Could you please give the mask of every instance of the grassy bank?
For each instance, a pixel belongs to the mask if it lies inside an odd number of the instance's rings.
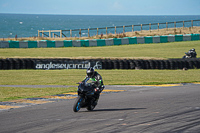
[[[22,48],[18,49],[14,48],[4,49],[0,49],[0,54],[1,52],[0,58],[57,58],[59,57],[64,58],[68,57],[73,58],[149,58],[166,58],[164,59],[171,58],[181,58],[184,54],[186,52],[191,48],[195,48],[198,54],[200,47],[200,41],[187,41],[185,42],[176,42],[166,43],[150,44],[146,44],[124,45],[117,46],[95,47],[79,47],[57,48],[36,48],[24,49]]]

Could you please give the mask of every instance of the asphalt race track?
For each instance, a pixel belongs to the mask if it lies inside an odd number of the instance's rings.
[[[0,133],[76,133],[115,133],[119,132],[128,133],[200,133],[200,84],[183,84],[185,85],[164,87],[157,86],[106,86],[107,89],[113,89],[126,90],[122,92],[102,94],[98,104],[94,111],[90,112],[86,111],[86,109],[81,109],[78,113],[74,113],[72,109],[75,99],[67,100],[61,100],[56,102],[30,106],[19,108],[0,111]]]

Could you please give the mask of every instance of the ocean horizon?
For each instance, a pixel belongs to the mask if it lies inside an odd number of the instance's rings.
[[[97,28],[101,28],[119,26],[136,25],[154,23],[160,23],[180,21],[196,20],[200,20],[200,15],[66,15],[58,14],[60,15],[54,14],[18,14],[0,13],[0,38],[14,38],[17,34],[17,37],[33,37],[38,36],[38,30],[60,30],[80,29]],[[200,21],[194,21],[194,26],[200,26]],[[123,33],[123,28],[118,28],[116,33]],[[78,30],[77,32],[73,31],[72,36],[79,36]],[[87,30],[82,32],[82,36],[88,36]],[[191,27],[191,22],[185,23],[185,27]],[[103,30],[99,30],[99,34],[105,34],[105,29],[101,29]],[[96,30],[90,31],[91,36],[96,34]],[[177,23],[176,27],[181,27],[184,25],[181,23]],[[134,31],[140,31],[140,26],[134,28]],[[108,29],[108,33],[114,33],[114,29]],[[160,29],[165,28],[167,25],[160,25]],[[169,28],[175,25],[172,23],[168,25]],[[126,29],[126,31],[131,31],[132,29],[131,27]],[[142,29],[148,30],[148,25]],[[152,26],[152,29],[156,29],[158,26]],[[68,31],[67,36],[71,35]]]

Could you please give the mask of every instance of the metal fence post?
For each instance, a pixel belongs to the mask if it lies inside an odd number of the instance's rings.
[[[62,38],[62,30],[60,30],[60,38]]]
[[[141,33],[142,31],[142,23],[141,25]]]
[[[98,35],[98,27],[97,29],[97,37]]]
[[[166,22],[166,30],[168,30],[168,22]]]
[[[176,28],[176,22],[174,22],[174,28]]]
[[[132,33],[134,30],[134,25],[132,25]]]
[[[70,37],[72,37],[72,30],[70,28]]]
[[[193,20],[191,20],[191,26],[193,29]]]
[[[81,37],[81,28],[79,31],[79,37]]]
[[[158,32],[159,30],[159,22],[158,24]]]
[[[149,29],[151,33],[151,23],[149,23]]]
[[[125,33],[125,26],[123,26],[123,33]]]
[[[51,30],[49,30],[49,38],[51,38]]]
[[[116,34],[116,25],[115,27],[115,36]]]
[[[89,34],[90,30],[88,27],[88,37],[90,37],[90,32]]]

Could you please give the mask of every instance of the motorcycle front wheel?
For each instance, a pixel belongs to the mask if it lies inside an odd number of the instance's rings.
[[[74,112],[78,112],[79,111],[81,107],[81,103],[83,100],[84,99],[80,96],[78,96],[74,104],[73,109]]]

